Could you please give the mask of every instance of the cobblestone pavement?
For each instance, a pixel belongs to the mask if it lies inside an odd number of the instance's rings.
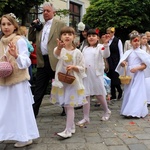
[[[65,126],[65,116],[59,116],[63,108],[55,106],[49,103],[49,96],[45,95],[40,111],[37,121],[38,126],[40,134],[40,138],[35,140],[33,144],[29,146],[22,148],[13,148],[14,141],[10,141],[0,142],[0,150],[58,150],[150,150],[150,115],[143,119],[127,119],[123,117],[119,114],[121,103],[121,101],[115,101],[109,104],[110,110],[111,108],[112,114],[110,120],[102,122],[100,119],[103,111],[101,107],[94,107],[95,102],[93,100],[91,103],[91,111],[90,116],[91,120],[90,124],[85,127],[79,128],[81,127],[76,127],[76,133],[70,138],[64,140],[56,135],[56,132],[62,132]],[[80,110],[75,110],[76,116],[75,120],[76,122],[82,119],[82,109],[78,109]]]

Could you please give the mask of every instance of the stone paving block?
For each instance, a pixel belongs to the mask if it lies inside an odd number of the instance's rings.
[[[76,144],[73,143],[71,144],[66,144],[67,150],[87,150],[88,149],[85,143],[74,143]]]
[[[133,145],[128,145],[129,149],[132,150],[150,150],[143,144],[131,144]]]
[[[123,145],[124,144],[123,141],[116,137],[117,138],[108,138],[104,139],[104,143],[108,146],[119,145]]]
[[[126,146],[109,146],[108,149],[111,150],[128,150],[130,149]]]
[[[141,140],[150,140],[150,134],[144,133],[142,134],[135,134],[136,137]]]
[[[85,137],[87,143],[102,143],[103,141],[103,139],[98,136],[94,136],[96,137]]]
[[[88,149],[86,150],[108,150],[108,149],[106,145],[101,143],[97,144],[91,143],[93,144],[88,143],[86,144]]]
[[[48,145],[46,144],[31,144],[33,145],[27,146],[25,150],[48,150]],[[17,150],[19,150],[18,147]],[[21,148],[20,150],[22,150]]]
[[[114,127],[114,129],[115,131],[121,133],[119,132],[124,133],[122,132],[127,132],[127,129],[126,129],[122,127]]]
[[[112,131],[113,132],[107,132],[103,133],[105,132],[101,133],[100,132],[100,136],[103,138],[111,138],[116,137],[116,133]]]
[[[52,144],[48,145],[48,149],[46,150],[67,150],[67,148],[65,144],[60,144],[62,143],[58,144]]]
[[[0,143],[0,150],[5,150],[6,144]]]

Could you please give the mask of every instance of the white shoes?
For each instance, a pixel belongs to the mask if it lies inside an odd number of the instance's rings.
[[[103,118],[102,116],[101,121],[105,121],[109,120],[109,119],[111,115],[111,111],[109,110],[108,112],[104,113]]]
[[[68,138],[72,137],[72,133],[67,131],[67,130],[64,131],[56,134],[59,136],[63,138]]]
[[[74,134],[76,130],[75,128],[75,124],[74,124],[71,130],[71,133]]]
[[[86,125],[84,124],[89,124],[90,120],[89,122],[89,119],[83,119],[76,123],[76,125],[80,127],[82,127]]]
[[[34,142],[31,140],[30,140],[26,142],[18,142],[14,144],[14,147],[21,148],[19,147],[24,147],[28,145],[30,145]]]

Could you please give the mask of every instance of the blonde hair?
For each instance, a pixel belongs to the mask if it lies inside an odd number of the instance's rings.
[[[26,26],[20,26],[19,29],[20,35],[22,35],[26,36],[27,28]]]
[[[15,26],[16,30],[15,28],[14,33],[17,33],[15,34],[20,35],[19,30],[19,25],[17,21],[16,22],[16,18],[14,18],[11,14],[10,12],[10,14],[6,14],[2,16],[0,20],[0,25],[1,23],[3,18],[6,18]]]
[[[106,31],[108,32],[115,33],[115,27],[109,27],[109,29],[108,27]]]
[[[146,50],[149,54],[150,52],[150,47],[148,43],[146,43],[145,47],[146,45]],[[144,36],[148,37],[147,36],[145,33],[141,33],[140,35],[140,39],[141,38]],[[140,48],[142,48],[141,45]]]

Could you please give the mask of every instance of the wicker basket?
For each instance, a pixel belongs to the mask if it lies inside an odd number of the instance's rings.
[[[124,68],[124,75],[120,76],[119,77],[119,78],[121,82],[121,84],[129,84],[132,78],[130,77],[132,76],[127,76],[126,73],[126,65]]]
[[[58,72],[58,77],[59,81],[64,82],[68,84],[72,84],[76,78],[73,76],[68,74],[68,70],[66,74],[64,73]]]

